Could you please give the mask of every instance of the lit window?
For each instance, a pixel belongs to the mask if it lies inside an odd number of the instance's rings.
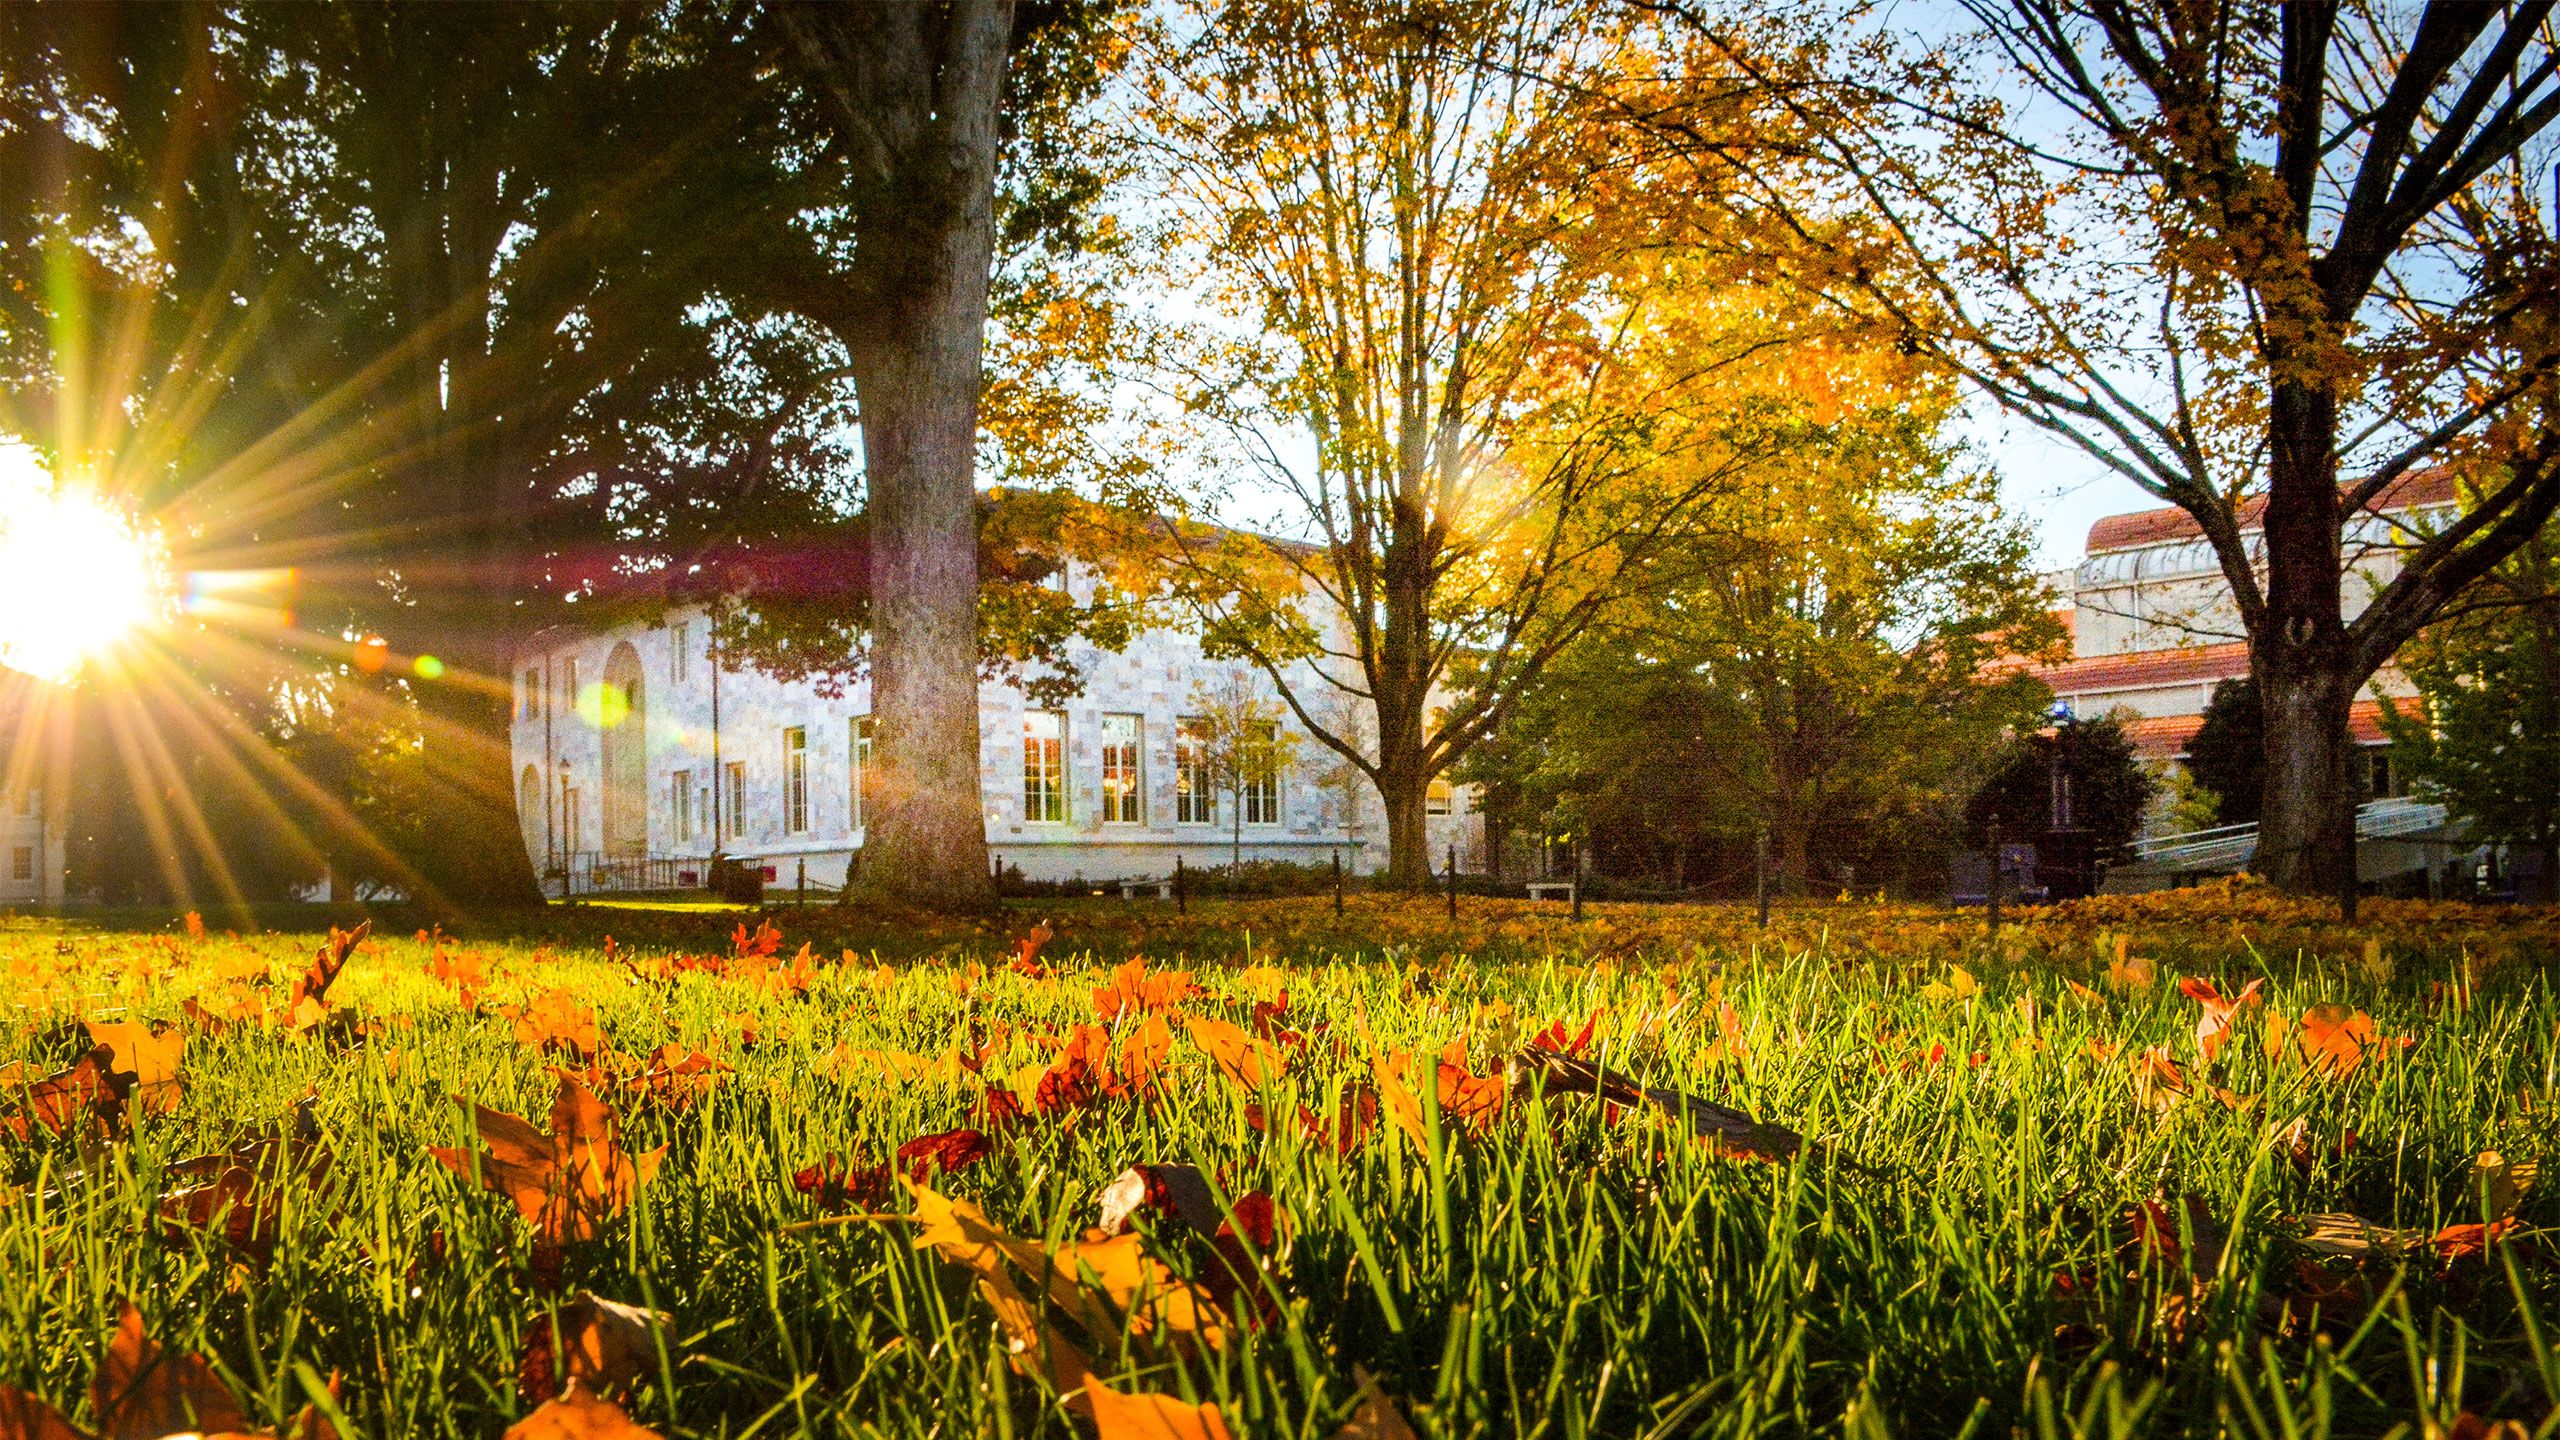
[[[856,830],[862,829],[866,823],[868,778],[872,763],[875,730],[873,716],[857,716],[850,721],[850,791],[851,827]]]
[[[1058,711],[1036,710],[1025,712],[1024,731],[1023,812],[1025,823],[1062,823],[1067,819],[1064,786],[1064,756],[1065,716]]]
[[[1452,814],[1454,789],[1452,782],[1444,776],[1430,781],[1426,789],[1425,804],[1425,814],[1435,816],[1446,816]]]
[[[803,834],[808,830],[807,749],[805,728],[794,726],[783,730],[783,779],[784,831],[790,834]]]
[[[1101,752],[1103,821],[1107,823],[1137,824],[1143,821],[1142,717],[1136,714],[1116,713],[1102,716]]]
[[[11,878],[15,881],[24,882],[32,880],[34,872],[33,849],[28,846],[18,846],[13,848],[11,855]]]
[[[744,796],[745,786],[745,764],[741,762],[729,762],[726,766],[726,804],[729,834],[731,838],[743,838],[746,832]]]
[[[673,773],[671,781],[671,797],[675,838],[680,843],[690,843],[694,835],[694,775],[690,770],[680,770]]]
[[[1176,820],[1185,824],[1214,824],[1217,817],[1216,785],[1210,761],[1210,741],[1208,721],[1199,717],[1177,718],[1175,753]]]
[[[1243,823],[1251,825],[1277,824],[1280,819],[1280,772],[1276,722],[1255,722],[1240,749],[1240,761]]]

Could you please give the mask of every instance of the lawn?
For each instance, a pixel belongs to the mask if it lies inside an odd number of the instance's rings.
[[[2251,886],[2030,911],[1995,936],[1974,915],[1851,902],[1783,907],[1763,932],[1748,908],[1562,907],[1390,900],[1067,904],[979,926],[801,911],[557,910],[449,935],[381,919],[333,977],[326,935],[31,919],[0,921],[0,1382],[0,1436],[108,1434],[228,1427],[370,1435],[823,1435],[1640,1436],[1781,1434],[2545,1436],[2560,1428],[2551,1190],[2533,1183],[2560,1096],[2559,920],[2526,912],[2378,903],[2352,932]]]

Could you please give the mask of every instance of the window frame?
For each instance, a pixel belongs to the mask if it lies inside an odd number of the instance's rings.
[[[35,879],[34,847],[25,845],[11,847],[11,878],[13,882],[32,883]]]
[[[1252,721],[1254,738],[1239,747],[1248,763],[1240,767],[1244,772],[1238,787],[1243,824],[1249,826],[1270,826],[1282,823],[1282,781],[1277,721]]]
[[[1220,801],[1208,753],[1211,738],[1207,716],[1176,716],[1174,737],[1175,755],[1176,824],[1216,825]]]
[[[850,831],[859,832],[865,829],[867,822],[867,782],[876,743],[876,729],[873,715],[850,716],[848,728],[849,752],[849,799]]]
[[[726,772],[725,817],[728,839],[742,840],[746,835],[745,780],[745,761],[727,761],[724,766]]]
[[[783,726],[782,735],[782,828],[785,835],[800,836],[809,833],[809,799],[807,781],[808,744],[806,726]]]
[[[1109,825],[1142,826],[1145,822],[1145,717],[1139,712],[1104,712],[1100,722],[1100,746],[1102,822]]]
[[[670,625],[671,651],[671,680],[679,685],[689,682],[690,666],[690,622],[675,622]]]
[[[1023,823],[1041,825],[1063,825],[1069,823],[1066,766],[1068,723],[1065,711],[1026,708],[1023,713],[1022,789]],[[1054,727],[1054,734],[1035,734],[1035,727],[1045,723]]]
[[[691,844],[694,838],[694,772],[690,769],[679,769],[671,773],[670,788],[673,811],[674,838],[678,844]]]

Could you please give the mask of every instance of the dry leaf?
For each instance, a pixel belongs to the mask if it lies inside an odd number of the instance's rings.
[[[472,1112],[483,1151],[436,1147],[429,1153],[466,1180],[476,1176],[486,1188],[510,1198],[543,1237],[554,1240],[590,1238],[598,1221],[620,1212],[662,1161],[665,1146],[634,1156],[621,1149],[616,1115],[573,1077],[561,1074],[546,1136],[522,1119],[456,1098],[456,1102]]]
[[[1088,1375],[1083,1384],[1100,1440],[1233,1440],[1214,1404],[1192,1405],[1170,1397],[1152,1394],[1125,1394]]]
[[[574,1380],[561,1395],[542,1404],[506,1430],[502,1440],[662,1440],[656,1433],[631,1421],[619,1406],[592,1393]]]
[[[117,1335],[100,1361],[91,1390],[99,1440],[156,1440],[188,1433],[245,1432],[249,1422],[204,1357],[167,1352],[146,1337],[141,1313],[129,1301],[121,1311]]]

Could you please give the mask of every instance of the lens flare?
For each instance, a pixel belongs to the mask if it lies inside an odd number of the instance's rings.
[[[150,534],[128,513],[101,496],[57,482],[36,453],[21,445],[0,444],[0,665],[49,680],[65,681],[162,613],[166,591],[157,548]]]

